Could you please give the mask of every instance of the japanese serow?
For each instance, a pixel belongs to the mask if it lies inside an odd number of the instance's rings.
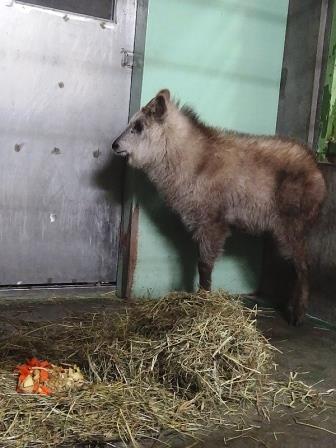
[[[297,276],[293,295],[290,299],[288,307],[290,321],[296,325],[301,323],[306,312],[309,295],[306,237],[308,232],[317,218],[326,194],[325,182],[310,148],[291,139],[274,136],[257,136],[229,131],[209,126],[203,123],[194,111],[171,100],[169,89],[160,91],[149,103],[133,116],[124,132],[113,143],[112,148],[116,154],[127,157],[130,165],[143,170],[161,193],[170,207],[177,212],[197,243],[199,256],[198,264],[200,289],[211,290],[211,276],[215,261],[222,249],[232,227],[241,228],[252,234],[270,232],[274,238],[282,254],[293,262]]]

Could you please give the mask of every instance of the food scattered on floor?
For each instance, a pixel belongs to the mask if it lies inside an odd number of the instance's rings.
[[[46,395],[50,395],[64,391],[76,389],[80,388],[84,383],[84,377],[78,366],[74,365],[73,366],[67,365],[57,366],[45,360],[41,361],[34,357],[24,363],[24,364],[17,365],[15,369],[18,373],[18,380],[16,390],[20,393],[24,393]]]

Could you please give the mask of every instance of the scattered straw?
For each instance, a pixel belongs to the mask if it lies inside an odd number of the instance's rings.
[[[336,432],[330,430],[326,428],[315,425],[300,421],[295,418],[293,418],[296,424],[302,425],[308,427],[319,430],[324,431],[330,434],[335,435],[336,435]]]
[[[239,300],[221,292],[210,294],[172,294],[159,301],[141,301],[124,312],[117,314],[92,315],[37,327],[31,323],[18,325],[15,337],[0,343],[0,447],[53,447],[80,442],[109,442],[120,440],[135,447],[141,438],[158,438],[164,430],[196,436],[216,427],[240,430],[248,428],[244,422],[247,410],[253,405],[264,417],[269,418],[270,408],[281,406],[318,406],[322,401],[322,397],[292,374],[286,384],[277,383],[270,377],[274,369],[273,357],[274,349],[256,327],[256,310],[244,308]],[[20,395],[15,392],[16,379],[12,372],[16,364],[32,356],[37,356],[56,364],[64,362],[77,363],[85,373],[88,381],[82,390],[51,397]]]

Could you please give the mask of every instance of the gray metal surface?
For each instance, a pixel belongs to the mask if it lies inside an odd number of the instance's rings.
[[[328,43],[331,14],[327,15],[327,11],[331,9],[331,0],[289,0],[289,6],[280,92],[277,125],[277,133],[294,137],[304,142],[316,143],[317,138],[319,101],[320,91],[323,84],[323,78],[325,67],[326,51]]]
[[[311,111],[310,112],[310,118],[308,138],[308,142],[309,146],[313,147],[315,137],[318,103],[320,92],[321,81],[323,66],[323,57],[325,45],[325,40],[327,28],[327,22],[328,12],[331,16],[331,12],[329,10],[329,0],[322,0],[321,4],[321,8],[319,30],[316,53],[315,70],[313,86]]]
[[[95,282],[115,282],[116,276],[121,210],[121,172],[115,172],[111,184],[111,191],[107,194],[98,186],[95,175],[108,160],[112,138],[121,132],[128,120],[131,74],[131,69],[121,66],[121,48],[133,51],[136,0],[119,0],[116,12],[116,24],[69,13],[65,18],[62,12],[15,3],[9,0],[0,0],[0,91],[0,158],[0,284],[29,284]]]

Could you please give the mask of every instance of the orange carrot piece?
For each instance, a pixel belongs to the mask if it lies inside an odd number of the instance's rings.
[[[26,392],[19,386],[23,383],[27,376],[33,372],[34,368],[39,370],[39,379],[34,383],[33,388],[33,393],[36,393],[44,395],[52,395],[52,390],[44,384],[49,378],[49,372],[45,369],[52,366],[47,360],[41,361],[34,357],[33,357],[24,364],[17,365],[14,369],[18,371],[18,383],[16,387],[16,391],[20,393]],[[41,367],[41,369],[38,368]]]
[[[39,365],[39,360],[35,357],[34,357],[30,359],[27,363],[29,366],[34,367],[38,367]]]
[[[22,374],[28,374],[30,371],[30,367],[29,367],[26,365],[18,365],[20,366],[16,366],[16,370],[17,370]]]
[[[50,367],[50,363],[49,362],[45,360],[46,361],[41,361],[40,363],[40,367]]]
[[[52,393],[51,389],[46,386],[42,385],[40,387],[40,393],[46,395],[51,395]]]
[[[29,374],[20,374],[18,381],[21,383],[22,382],[23,382],[28,375]]]

